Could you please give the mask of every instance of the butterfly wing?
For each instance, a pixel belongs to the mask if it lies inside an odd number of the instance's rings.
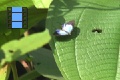
[[[72,30],[73,30],[73,26],[70,24],[64,24],[62,28],[62,30],[70,34],[71,34]]]
[[[69,21],[69,22],[62,25],[62,30],[67,32],[67,33],[71,34],[71,32],[72,32],[75,21],[73,20],[71,21]]]
[[[65,36],[70,34],[60,29],[57,29],[53,34],[57,36]]]
[[[70,35],[73,29],[73,28],[75,21],[73,20],[71,21],[69,21],[69,22],[62,25],[62,29],[57,29],[53,34],[57,36],[63,36]]]

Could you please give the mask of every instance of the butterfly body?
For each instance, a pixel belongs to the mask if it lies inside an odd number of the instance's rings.
[[[68,23],[64,23],[62,26],[62,29],[57,29],[54,33],[54,35],[58,36],[62,36],[71,35],[72,30],[73,32],[74,21],[69,21]]]

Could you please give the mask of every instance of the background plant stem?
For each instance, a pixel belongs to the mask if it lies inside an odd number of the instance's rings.
[[[12,70],[13,74],[13,78],[14,80],[18,80],[18,76],[16,66],[16,62],[12,62],[11,65]]]

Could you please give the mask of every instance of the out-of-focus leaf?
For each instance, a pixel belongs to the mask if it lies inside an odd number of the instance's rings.
[[[41,33],[37,33],[23,38],[19,40],[13,40],[9,42],[4,44],[5,45],[2,45],[1,49],[4,51],[5,55],[5,62],[10,62],[17,59],[19,57],[25,54],[38,48],[41,47],[50,41],[51,37],[50,38],[49,32],[50,31],[46,30],[45,31]]]
[[[20,80],[34,80],[35,78],[40,76],[40,74],[35,70],[31,70],[33,71],[30,71],[27,73],[23,75],[18,79]]]
[[[32,0],[36,8],[49,8],[50,3],[54,0]]]
[[[0,80],[8,80],[10,71],[11,71],[11,69],[10,65],[6,64],[5,66],[0,69]]]
[[[39,10],[35,8],[32,1],[30,0],[24,0],[26,1],[18,0],[13,0],[15,1],[7,0],[1,0],[0,5],[1,6],[0,9],[0,16],[1,14],[0,19],[0,41],[1,39],[0,44],[0,46],[6,42],[12,40],[12,39],[16,39],[20,38],[19,36],[24,33],[27,29],[17,29],[11,30],[13,29],[8,29],[7,24],[7,7],[27,7],[28,9],[28,29],[44,18],[46,17],[47,12],[48,11],[44,9],[44,10],[42,9],[41,11],[39,8]]]
[[[0,34],[4,33],[9,31],[9,30],[7,26],[7,7],[28,7],[29,8],[33,6],[33,2],[30,0],[24,0],[26,1],[18,0],[1,0],[0,3],[0,16],[1,14],[0,19]]]
[[[33,4],[34,3],[30,0],[23,0],[25,1],[21,0],[1,0],[0,3],[0,11],[6,11],[7,9],[7,7],[18,7],[19,6],[24,7],[28,7],[28,8],[32,6]]]
[[[42,48],[40,49],[39,49],[30,53],[31,57],[32,57],[33,61],[34,64],[33,64],[36,70],[37,71],[42,75],[49,78],[60,80],[64,80],[64,79],[61,74],[54,60],[54,58],[52,54],[52,51],[51,51],[47,49]]]

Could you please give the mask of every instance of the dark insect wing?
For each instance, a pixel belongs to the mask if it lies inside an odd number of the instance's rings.
[[[58,36],[60,35],[55,31],[53,34],[53,35]]]
[[[58,32],[59,32],[58,28],[53,34],[54,35],[59,36]]]
[[[73,27],[75,23],[75,21],[73,20],[70,21],[66,23],[69,24],[71,24]]]
[[[102,33],[102,30],[100,29],[93,29],[92,32]]]

